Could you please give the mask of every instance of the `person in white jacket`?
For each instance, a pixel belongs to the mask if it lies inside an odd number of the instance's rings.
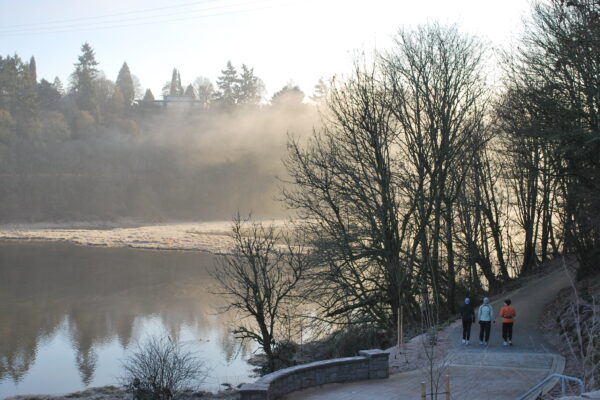
[[[492,322],[495,322],[493,309],[489,302],[489,298],[485,297],[483,300],[483,304],[479,307],[478,314],[478,318],[480,326],[480,332],[479,337],[480,341],[480,345],[488,345]]]

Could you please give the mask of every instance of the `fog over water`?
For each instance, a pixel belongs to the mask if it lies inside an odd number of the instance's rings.
[[[206,362],[210,374],[201,389],[215,391],[224,383],[236,384],[253,380],[247,360],[251,348],[241,347],[230,331],[235,316],[220,312],[226,299],[211,294],[212,278],[208,272],[217,257],[197,250],[224,253],[230,248],[229,223],[210,223],[205,221],[228,221],[238,212],[261,219],[283,218],[287,212],[277,198],[286,173],[282,163],[289,135],[306,138],[317,121],[317,108],[296,98],[291,103],[282,97],[268,105],[238,106],[230,110],[193,108],[165,109],[150,103],[150,108],[132,106],[112,121],[105,119],[116,113],[103,112],[94,120],[89,113],[76,109],[69,93],[61,99],[59,111],[40,110],[36,116],[22,121],[28,129],[13,129],[0,138],[0,239],[18,239],[0,243],[0,398],[21,394],[63,394],[91,387],[118,384],[121,360],[140,342],[152,335],[175,337]]]
[[[250,368],[243,359],[248,356],[247,349],[241,349],[228,330],[230,315],[217,313],[223,300],[209,293],[213,282],[208,270],[214,265],[215,256],[197,251],[165,251],[88,247],[57,243],[31,243],[3,242],[0,246],[0,389],[0,398],[16,394],[37,393],[59,394],[79,390],[85,387],[115,384],[119,375],[120,361],[137,343],[150,335],[168,335],[182,341],[188,349],[197,352],[211,370],[204,389],[215,390],[223,381],[234,384],[249,380]]]

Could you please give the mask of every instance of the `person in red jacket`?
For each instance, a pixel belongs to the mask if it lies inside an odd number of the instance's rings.
[[[514,319],[516,317],[516,313],[515,309],[511,305],[511,299],[506,299],[503,306],[500,311],[500,317],[502,317],[502,336],[504,340],[503,346],[512,345],[512,338]]]

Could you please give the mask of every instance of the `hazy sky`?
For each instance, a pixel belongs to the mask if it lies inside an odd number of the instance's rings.
[[[0,54],[17,54],[26,59],[32,55],[36,57],[39,78],[51,79],[58,75],[66,86],[82,44],[87,41],[95,50],[100,69],[113,81],[125,60],[144,88],[151,88],[157,98],[164,83],[170,79],[173,68],[179,68],[183,84],[191,83],[197,76],[204,76],[214,81],[229,59],[238,67],[243,63],[255,69],[255,73],[264,80],[269,96],[292,80],[310,95],[319,77],[326,77],[348,70],[355,51],[387,47],[393,34],[402,26],[413,26],[427,22],[458,23],[462,30],[477,34],[495,45],[501,45],[519,31],[521,18],[529,8],[528,0],[368,0],[120,0],[0,0]]]

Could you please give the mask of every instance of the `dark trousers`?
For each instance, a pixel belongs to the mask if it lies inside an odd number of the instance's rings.
[[[502,336],[505,342],[506,341],[512,341],[513,324],[512,322],[510,323],[503,323],[502,326]]]
[[[470,340],[470,336],[472,323],[472,320],[462,320],[463,331],[462,336],[463,340]]]
[[[480,330],[479,339],[481,341],[488,342],[489,340],[490,333],[491,327],[491,321],[479,321],[480,326]]]

